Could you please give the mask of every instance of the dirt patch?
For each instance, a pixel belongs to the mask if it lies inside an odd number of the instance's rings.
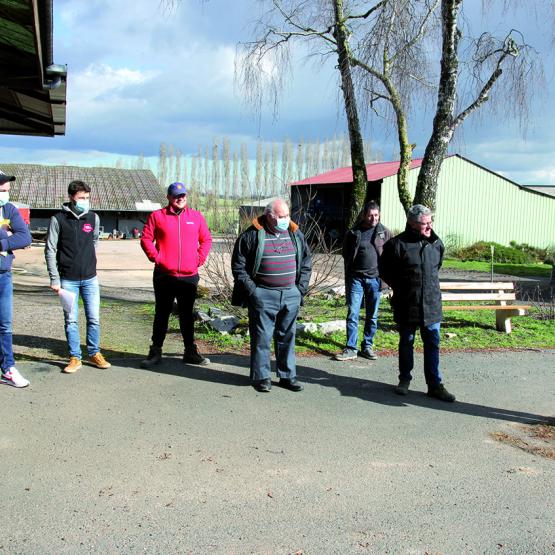
[[[510,433],[498,431],[490,434],[495,440],[512,446],[534,455],[541,456],[555,461],[555,421],[551,421],[547,423],[541,423],[530,425],[519,424],[513,426],[514,430]]]

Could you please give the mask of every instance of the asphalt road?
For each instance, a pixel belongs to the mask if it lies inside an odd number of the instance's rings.
[[[319,357],[298,359],[299,373],[307,388],[300,394],[274,387],[270,394],[257,393],[248,385],[246,357],[218,354],[210,367],[185,366],[178,359],[167,359],[154,371],[139,370],[137,361],[121,360],[109,371],[85,367],[75,375],[65,375],[53,364],[26,361],[18,365],[32,385],[24,391],[0,386],[0,455],[4,472],[0,509],[3,518],[0,553],[71,554],[91,553],[344,554],[375,553],[416,554],[507,553],[555,553],[553,485],[555,462],[493,440],[492,432],[517,432],[523,424],[544,421],[553,414],[555,351],[449,354],[442,358],[446,384],[459,398],[453,405],[426,398],[419,356],[413,390],[406,399],[393,395],[396,357],[342,364]]]

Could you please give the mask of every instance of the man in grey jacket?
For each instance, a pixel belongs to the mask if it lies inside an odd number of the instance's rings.
[[[99,216],[90,210],[90,186],[82,181],[77,180],[71,182],[68,187],[69,202],[63,204],[62,211],[51,218],[45,248],[45,257],[50,279],[50,286],[53,291],[58,292],[63,289],[77,295],[71,311],[64,311],[65,330],[70,356],[69,364],[63,369],[63,373],[74,373],[82,367],[80,338],[78,322],[78,299],[82,297],[87,324],[86,340],[89,363],[101,369],[108,369],[111,365],[100,352],[100,292],[96,269],[96,248],[99,237]]]

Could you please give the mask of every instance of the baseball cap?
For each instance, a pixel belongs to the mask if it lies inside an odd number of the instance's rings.
[[[0,185],[5,183],[8,182],[15,181],[15,176],[6,175],[5,173],[0,170]]]
[[[167,191],[167,195],[174,197],[176,197],[184,194],[186,195],[189,191],[190,187],[185,185],[181,182],[174,182],[168,187]]]

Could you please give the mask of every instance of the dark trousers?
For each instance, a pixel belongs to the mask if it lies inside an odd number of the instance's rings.
[[[442,382],[442,378],[440,370],[440,329],[441,323],[439,322],[426,326],[419,326],[423,344],[424,356],[424,372],[427,386],[436,386]],[[405,381],[410,381],[412,372],[414,365],[414,343],[417,326],[410,324],[399,325],[399,379]]]
[[[296,320],[299,310],[301,298],[299,290],[295,287],[285,290],[268,289],[257,287],[255,292],[248,300],[250,341],[250,377],[253,382],[271,378],[270,352],[272,339],[274,343],[277,377],[285,379],[296,379],[295,343],[296,327]]]
[[[197,291],[198,275],[186,280],[181,279],[165,274],[154,272],[153,281],[155,300],[155,313],[153,325],[152,346],[162,347],[167,333],[169,318],[173,308],[174,300],[177,300],[179,322],[181,334],[183,338],[184,346],[188,347],[194,345],[194,324],[193,309]]]

